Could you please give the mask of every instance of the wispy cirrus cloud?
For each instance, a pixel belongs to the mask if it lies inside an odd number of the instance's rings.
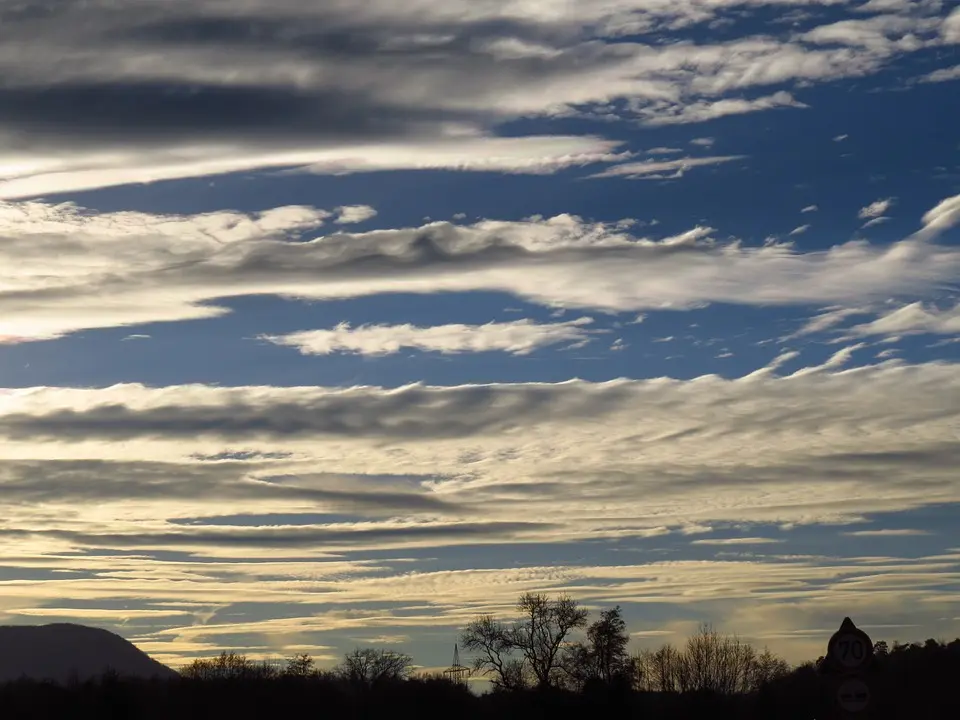
[[[688,157],[667,161],[647,160],[613,165],[590,177],[597,178],[623,177],[629,179],[650,179],[681,178],[690,168],[718,165],[745,158],[742,156],[709,156],[707,157]]]
[[[930,531],[917,529],[901,529],[888,528],[884,529],[868,530],[848,531],[843,534],[855,537],[914,537],[931,535]]]
[[[12,199],[85,190],[118,185],[187,178],[261,169],[293,167],[304,173],[342,175],[360,172],[436,169],[524,174],[549,174],[566,168],[628,159],[631,155],[621,149],[622,143],[593,137],[553,136],[528,136],[516,138],[501,138],[485,136],[441,136],[428,139],[413,138],[403,142],[346,142],[327,146],[273,147],[263,143],[240,146],[223,145],[138,151],[131,148],[119,148],[81,162],[70,155],[60,154],[9,160],[19,171],[5,175],[0,170],[0,199]]]
[[[949,68],[944,68],[929,72],[920,78],[921,82],[932,83],[953,81],[954,80],[960,80],[960,64]]]
[[[701,100],[682,105],[665,102],[653,102],[643,108],[640,114],[649,126],[658,126],[704,122],[731,115],[737,115],[780,108],[809,108],[807,104],[797,100],[790,92],[779,91],[769,95],[764,95],[754,98],[727,98],[716,100]]]
[[[869,308],[845,307],[832,307],[809,319],[799,330],[783,339],[790,339],[825,332],[833,329],[845,322],[848,318],[859,315],[865,315],[870,313]]]
[[[874,320],[856,325],[845,330],[847,337],[865,337],[875,335],[898,336],[920,334],[928,334],[951,335],[960,334],[960,305],[945,309],[927,305],[922,302],[915,302],[881,314]]]

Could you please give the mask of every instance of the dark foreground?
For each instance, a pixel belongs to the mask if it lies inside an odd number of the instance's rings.
[[[256,677],[220,679],[177,679],[170,681],[141,681],[110,678],[64,686],[24,681],[0,686],[0,719],[97,719],[95,720],[224,718],[232,720],[251,718],[423,718],[446,717],[456,720],[472,718],[516,718],[526,720],[573,718],[751,719],[804,720],[831,718],[822,705],[824,687],[815,667],[808,663],[750,695],[729,697],[705,692],[689,693],[635,692],[627,686],[613,687],[596,684],[580,693],[532,690],[474,695],[463,687],[438,678],[398,680],[372,685],[355,683],[329,675]],[[951,648],[925,649],[921,646],[879,666],[872,681],[875,691],[871,711],[853,716],[875,719],[950,720],[960,717],[960,642]]]

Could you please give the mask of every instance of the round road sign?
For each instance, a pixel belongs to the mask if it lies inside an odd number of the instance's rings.
[[[840,708],[848,712],[859,712],[864,710],[868,706],[870,699],[870,692],[869,688],[865,682],[857,678],[850,678],[843,681],[839,687],[837,693],[837,701]]]
[[[830,644],[829,651],[832,659],[845,669],[854,669],[860,667],[869,659],[872,649],[869,643],[869,638],[861,631],[855,632],[842,632],[837,634]]]

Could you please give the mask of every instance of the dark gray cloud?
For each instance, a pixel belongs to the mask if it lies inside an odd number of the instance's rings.
[[[484,48],[502,38],[536,40],[557,33],[533,23],[507,19],[432,19],[430,14],[405,15],[395,13],[364,19],[336,4],[288,4],[284,9],[265,2],[238,9],[201,2],[188,5],[137,2],[72,4],[37,0],[3,8],[0,41],[23,56],[22,62],[0,59],[8,81],[0,91],[0,132],[11,146],[44,148],[109,147],[135,142],[143,145],[251,141],[275,147],[434,136],[451,120],[486,123],[502,115],[468,99],[519,83],[535,83],[617,61],[616,55],[589,47],[551,57],[499,58]],[[412,91],[394,96],[378,77],[394,76]],[[452,92],[463,97],[462,111],[448,101]],[[434,85],[444,84],[443,93],[428,93],[432,73]],[[460,75],[462,83],[450,82],[450,77]]]
[[[211,462],[216,462],[228,460],[239,461],[266,460],[272,460],[287,459],[291,457],[293,453],[285,452],[277,452],[246,450],[226,450],[213,454],[204,454],[198,453],[191,456],[194,459]]]
[[[426,491],[399,491],[383,478],[317,473],[277,475],[271,465],[242,462],[207,464],[63,460],[57,461],[0,461],[0,491],[5,503],[35,504],[64,501],[91,502],[126,500],[201,500],[205,502],[246,500],[314,502],[329,511],[351,512],[367,516],[387,516],[406,513],[454,514],[461,512],[459,507]]]
[[[141,81],[140,82],[70,82],[40,86],[0,88],[0,130],[28,147],[76,149],[93,146],[100,149],[123,147],[132,142],[159,145],[202,140],[209,143],[237,142],[258,137],[279,148],[306,141],[321,144],[418,137],[426,137],[437,131],[437,123],[455,117],[453,113],[388,104],[363,97],[361,93],[334,89],[308,92],[283,88]]]
[[[0,536],[24,537],[38,535],[65,540],[87,546],[121,548],[204,546],[285,547],[311,547],[360,544],[401,545],[413,541],[428,540],[440,542],[477,541],[485,539],[503,540],[527,532],[540,532],[556,527],[550,523],[530,522],[486,522],[433,525],[386,527],[355,529],[338,529],[331,527],[278,527],[242,528],[130,534],[114,533],[88,533],[58,530],[31,531],[21,530],[0,530]]]
[[[39,414],[7,414],[0,417],[0,434],[13,439],[47,439],[70,442],[99,437],[120,440],[142,437],[186,438],[209,436],[240,439],[265,437],[292,438],[325,435],[350,437],[416,439],[467,437],[476,433],[504,432],[556,418],[570,417],[583,418],[607,413],[629,402],[629,395],[615,385],[594,387],[580,392],[566,392],[564,386],[531,384],[518,386],[467,386],[449,389],[413,385],[394,392],[329,393],[293,402],[276,401],[261,405],[239,400],[214,406],[170,404],[155,408],[135,409],[122,404],[104,405],[82,411],[61,410]]]

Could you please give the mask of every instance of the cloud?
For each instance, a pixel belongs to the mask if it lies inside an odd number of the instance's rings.
[[[699,523],[817,522],[854,520],[865,513],[909,509],[933,503],[960,502],[953,472],[960,458],[953,435],[960,407],[960,374],[955,365],[886,363],[843,370],[852,347],[828,362],[783,376],[759,372],[732,381],[709,375],[698,379],[436,387],[299,388],[119,385],[102,389],[38,388],[4,391],[0,397],[0,483],[7,509],[2,534],[24,547],[189,548],[228,555],[276,546],[318,551],[332,544],[349,549],[441,546],[462,543],[559,542],[601,537],[633,537]],[[239,443],[270,448],[275,457],[246,460],[201,460]],[[278,517],[261,517],[265,506]]]
[[[250,461],[223,459],[218,462],[203,462],[203,457],[193,457],[180,462],[145,462],[93,460],[5,461],[0,467],[0,487],[10,504],[144,502],[175,503],[181,513],[221,514],[221,510],[205,501],[203,497],[215,497],[223,503],[231,503],[232,512],[260,513],[265,503],[270,503],[275,511],[285,508],[353,514],[362,517],[389,516],[400,513],[421,512],[447,516],[456,508],[434,494],[405,488],[401,478],[360,476],[320,472],[313,466],[306,472],[287,472],[297,465],[281,455]]]
[[[184,547],[194,549],[227,545],[234,547],[254,546],[262,548],[309,548],[323,545],[355,547],[359,544],[370,543],[377,547],[409,547],[424,543],[452,545],[480,543],[485,539],[493,539],[499,542],[523,539],[524,535],[533,532],[548,530],[553,526],[547,523],[530,522],[510,523],[485,522],[475,523],[428,524],[424,523],[372,528],[290,527],[278,526],[251,528],[233,528],[131,533],[56,531],[32,533],[93,547],[110,548],[119,545],[128,548],[169,548]],[[0,530],[0,534],[21,535]]]
[[[688,157],[666,161],[647,160],[616,165],[612,166],[590,177],[597,178],[624,177],[630,179],[649,179],[680,178],[691,168],[723,164],[736,160],[744,159],[745,156],[716,156],[712,157]]]
[[[592,223],[571,215],[513,221],[482,220],[468,226],[436,221],[419,227],[319,234],[331,212],[295,205],[252,214],[226,211],[192,216],[153,215],[133,212],[96,214],[70,204],[0,203],[0,283],[0,335],[12,342],[47,339],[89,328],[114,327],[217,317],[229,311],[215,303],[220,298],[257,294],[316,300],[359,297],[394,292],[429,293],[496,291],[548,306],[623,312],[697,307],[714,302],[751,305],[864,304],[903,295],[924,296],[940,284],[952,282],[960,270],[960,250],[929,242],[960,220],[960,196],[946,199],[924,215],[924,226],[905,241],[877,246],[859,240],[807,253],[785,245],[750,247],[737,242],[717,243],[710,228],[698,227],[675,236],[654,239],[630,234],[621,223]]]
[[[812,318],[803,325],[800,330],[784,338],[786,340],[827,331],[844,322],[850,317],[870,313],[867,309],[847,307],[833,307],[827,309],[822,313]]]
[[[790,236],[794,236],[802,234],[806,232],[812,226],[809,224],[804,224],[806,225],[799,226],[790,231],[789,234]]]
[[[960,305],[956,305],[952,308],[941,310],[935,307],[928,306],[921,302],[915,302],[889,312],[868,323],[856,325],[846,330],[847,337],[865,337],[875,335],[899,335],[932,334],[949,335],[960,334]]]
[[[941,40],[938,33],[945,22],[939,15],[929,15],[918,13],[911,14],[880,14],[865,18],[845,19],[826,25],[821,25],[800,35],[803,40],[814,44],[843,45],[860,48],[880,54],[885,54],[903,51],[911,52],[938,44]]]
[[[336,209],[338,216],[334,222],[338,224],[352,224],[361,223],[373,218],[379,213],[372,207],[367,205],[355,205],[353,206],[343,206]]]
[[[951,13],[944,21],[941,26],[941,33],[943,40],[947,43],[960,43],[960,8],[955,8]]]
[[[9,52],[0,62],[7,83],[0,96],[0,196],[10,198],[228,172],[309,166],[320,172],[352,172],[423,167],[521,172],[558,170],[565,153],[549,150],[551,139],[497,138],[501,124],[521,117],[610,116],[657,125],[698,122],[731,114],[802,105],[782,85],[805,85],[870,75],[921,49],[957,42],[957,15],[935,10],[845,20],[785,36],[756,35],[748,23],[735,22],[729,40],[703,40],[694,29],[742,6],[783,8],[782,0],[725,0],[713,3],[621,0],[562,7],[556,3],[485,3],[481,9],[467,0],[423,0],[416,8],[371,0],[361,12],[344,4],[256,0],[228,8],[213,0],[149,7],[95,0],[78,9],[65,2],[30,12],[41,0],[31,0],[22,12],[6,16],[0,39]],[[597,156],[595,140],[577,139],[572,155]],[[501,142],[513,140],[517,148],[496,162],[485,163]],[[794,9],[822,5],[824,0],[786,0]]]
[[[134,183],[142,183],[271,168],[295,167],[300,172],[341,175],[361,172],[434,169],[521,174],[549,174],[568,167],[625,160],[630,153],[616,152],[622,143],[593,137],[531,136],[513,138],[440,136],[428,139],[411,139],[405,142],[348,143],[326,146],[281,148],[252,144],[242,147],[215,145],[193,148],[136,151],[130,148],[120,148],[82,159],[63,153],[14,161],[23,170],[5,176],[0,171],[0,199],[11,199],[78,191]]]
[[[861,219],[876,218],[884,215],[894,202],[895,198],[886,198],[874,202],[860,209],[857,216]]]
[[[711,545],[722,546],[745,545],[753,545],[774,544],[783,543],[784,539],[778,539],[758,537],[740,537],[736,538],[724,538],[700,539],[691,541],[691,545]]]
[[[960,194],[945,199],[922,216],[923,228],[910,237],[922,241],[926,241],[943,233],[960,223]]]
[[[711,137],[700,137],[690,140],[689,142],[694,145],[708,148],[713,146],[715,142],[715,139]]]
[[[776,363],[744,377],[482,385],[328,388],[115,385],[107,388],[21,388],[0,390],[0,492],[5,500],[2,536],[13,547],[1,614],[6,618],[69,617],[72,604],[110,624],[130,609],[126,631],[173,659],[230,647],[249,632],[281,654],[288,646],[328,646],[341,634],[415,634],[419,628],[458,628],[479,612],[509,613],[521,591],[568,592],[591,605],[666,603],[744,634],[807,632],[854,601],[868,622],[896,622],[905,592],[925,611],[911,617],[919,624],[953,602],[959,557],[944,550],[931,557],[861,557],[839,536],[830,557],[783,553],[769,525],[835,523],[854,533],[864,516],[958,501],[956,431],[960,410],[960,371],[955,364],[889,362],[855,368],[826,363],[813,371],[778,375]],[[609,547],[655,551],[671,544],[750,553],[702,559],[678,556],[622,562],[626,555],[562,562],[598,548],[597,539],[613,540]],[[489,562],[483,569],[442,569],[453,549],[480,546]],[[566,548],[546,565],[531,551],[539,546]],[[788,638],[776,649],[799,653],[805,646]],[[789,608],[792,622],[770,615],[774,606]],[[730,602],[764,621],[730,614]],[[238,597],[256,597],[256,610],[235,603]],[[892,530],[873,520],[866,531]]]
[[[931,531],[911,529],[880,529],[876,530],[866,530],[846,532],[843,534],[855,537],[903,537],[926,536],[931,535]]]
[[[789,92],[779,91],[770,95],[752,99],[736,98],[727,98],[719,100],[703,100],[679,106],[666,103],[652,103],[643,109],[640,114],[646,119],[646,123],[651,126],[704,122],[726,116],[743,114],[778,108],[808,108],[809,106],[795,99]],[[712,146],[712,138],[703,138],[702,140],[711,140],[710,144],[702,144],[706,147]]]
[[[543,347],[563,342],[585,343],[591,338],[591,331],[584,328],[593,321],[585,317],[565,323],[540,324],[527,319],[505,323],[492,322],[484,325],[471,325],[456,324],[428,327],[419,327],[408,324],[396,326],[382,325],[369,325],[353,328],[347,323],[341,323],[331,330],[312,330],[280,336],[265,336],[261,338],[276,344],[297,348],[304,355],[325,355],[341,352],[375,356],[397,353],[404,348],[447,354],[471,352],[505,352],[516,355],[527,355]]]
[[[835,142],[841,142],[847,139],[850,136],[847,134],[842,134],[834,137],[833,140]]]
[[[801,213],[805,213],[816,212],[819,210],[818,206],[814,204],[815,205],[810,205],[805,207],[801,209]]]
[[[869,220],[861,226],[861,229],[864,229],[878,225],[889,221],[891,218],[887,216],[879,216],[873,218]]]
[[[925,75],[920,78],[921,82],[931,83],[940,82],[945,82],[960,79],[960,64],[949,68],[944,68],[933,71]]]

